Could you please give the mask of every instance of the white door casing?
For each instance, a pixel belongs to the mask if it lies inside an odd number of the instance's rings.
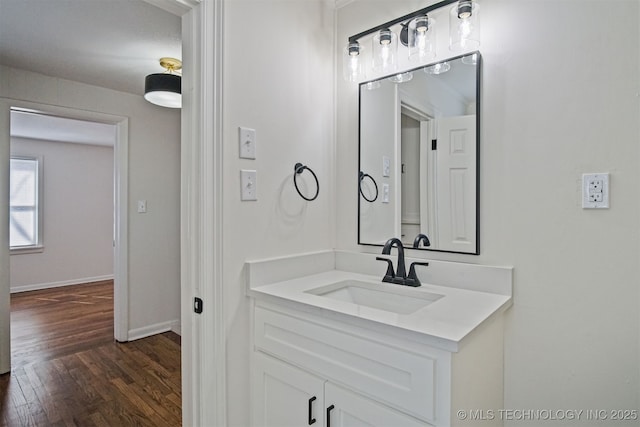
[[[116,126],[116,137],[114,145],[114,338],[119,341],[127,341],[129,313],[128,300],[128,215],[128,118],[120,116],[24,101],[0,98],[0,108],[3,119],[7,119],[6,127],[2,122],[0,138],[1,155],[0,163],[8,166],[1,169],[6,172],[7,184],[0,189],[0,219],[3,225],[0,234],[0,241],[7,243],[1,245],[3,249],[0,253],[0,317],[3,321],[0,325],[0,373],[10,371],[10,311],[9,252],[8,217],[5,222],[2,215],[7,215],[9,203],[8,186],[8,168],[10,153],[10,112],[12,107],[30,110],[61,117],[112,124]],[[5,236],[4,229],[5,223],[7,228]]]

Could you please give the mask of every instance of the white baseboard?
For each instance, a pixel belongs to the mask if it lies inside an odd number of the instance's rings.
[[[108,280],[113,280],[114,278],[113,274],[109,275],[91,277],[81,278],[69,280],[54,282],[25,285],[14,286],[10,287],[10,293],[17,293],[30,291],[44,289],[83,284]]]
[[[174,321],[174,323],[171,330],[178,335],[182,336],[181,329],[181,322],[179,321]]]
[[[128,335],[128,340],[132,341],[148,337],[154,335],[170,331],[172,331],[180,335],[180,321],[178,320],[163,322],[152,325],[147,326],[140,328],[129,330]]]

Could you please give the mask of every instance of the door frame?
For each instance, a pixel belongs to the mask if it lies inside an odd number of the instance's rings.
[[[223,6],[224,0],[143,0],[182,18],[182,92],[183,102],[181,118],[181,316],[182,342],[182,425],[227,425],[226,384],[226,329],[223,306],[222,217],[222,136]],[[201,314],[194,314],[193,306],[195,297],[203,299],[203,310]]]
[[[116,127],[116,137],[114,143],[114,293],[114,338],[119,341],[127,341],[129,328],[128,275],[128,159],[128,118],[114,115],[13,99],[0,97],[0,115],[7,118],[7,126],[2,126],[3,131],[0,135],[0,144],[8,158],[0,158],[1,164],[8,164],[10,153],[10,111],[14,108],[22,109],[46,115],[111,124]],[[0,372],[8,372],[10,367],[10,317],[7,314],[7,322],[3,322],[3,340],[0,344]],[[0,299],[4,305],[10,298],[9,263],[9,252],[2,259],[2,269],[7,272],[0,285]],[[1,196],[4,205],[8,206],[8,193],[3,192]],[[8,231],[6,237],[2,235],[2,241],[8,242]],[[10,307],[7,303],[7,309],[10,315]]]

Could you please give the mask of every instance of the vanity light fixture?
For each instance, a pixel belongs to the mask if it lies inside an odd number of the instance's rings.
[[[397,69],[398,39],[408,50],[407,56],[410,62],[420,64],[427,64],[436,57],[436,21],[433,17],[440,13],[438,9],[443,8],[443,13],[447,14],[446,6],[452,5],[449,14],[449,46],[452,51],[467,51],[476,50],[480,45],[479,32],[479,6],[477,0],[444,0],[352,36],[348,38],[348,43],[343,56],[343,73],[345,81],[360,82],[366,78],[368,65],[362,59],[362,48],[359,40],[367,36],[372,36],[372,49],[370,53],[370,66],[376,73],[391,74]],[[394,33],[392,27],[400,25],[399,36]]]
[[[164,57],[159,60],[161,66],[165,68],[166,72],[147,75],[145,79],[145,93],[144,98],[151,103],[164,107],[173,108],[181,108],[181,76],[173,73],[182,69],[182,62],[174,58]]]
[[[449,28],[450,34],[450,40],[449,47],[451,51],[473,50],[478,49],[480,45],[479,20],[479,6],[477,2],[472,0],[459,0],[457,4],[450,9],[449,18],[450,24]]]

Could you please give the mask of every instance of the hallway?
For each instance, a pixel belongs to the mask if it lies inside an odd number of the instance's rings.
[[[113,340],[113,281],[13,294],[11,298],[12,342],[12,373],[0,376],[0,426],[47,426],[51,425],[84,426],[135,425],[140,426],[177,426],[181,424],[180,336],[170,332],[127,343],[118,343]]]

